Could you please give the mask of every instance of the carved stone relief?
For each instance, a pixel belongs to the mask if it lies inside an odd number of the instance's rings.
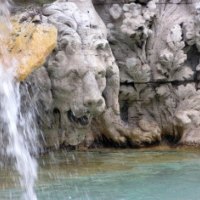
[[[46,146],[77,145],[84,142],[89,146],[95,140],[103,138],[120,145],[126,145],[141,146],[167,142],[196,145],[200,144],[199,126],[200,122],[200,95],[199,91],[200,71],[199,57],[200,53],[200,3],[196,0],[118,0],[114,2],[110,0],[72,0],[68,1],[59,0],[51,4],[45,5],[42,9],[42,20],[53,25],[57,28],[59,37],[57,47],[47,61],[44,67],[36,71],[27,81],[40,85],[40,90],[34,94],[39,106],[38,121],[44,133]],[[37,91],[39,86],[35,86]]]
[[[139,129],[143,134],[150,130],[152,135],[157,134],[156,141],[167,140],[171,142],[179,142],[185,144],[189,144],[198,143],[198,127],[199,111],[198,107],[199,101],[198,81],[199,75],[198,71],[199,65],[199,41],[198,37],[199,12],[200,3],[197,1],[156,1],[152,0],[141,3],[133,1],[132,3],[106,5],[100,4],[96,5],[96,8],[103,19],[106,23],[109,34],[108,38],[115,57],[120,70],[120,79],[121,83],[120,92],[120,103],[123,117],[134,130]],[[150,136],[150,144],[155,140]]]
[[[91,1],[77,1],[73,2],[61,1],[57,1],[52,4],[44,6],[42,13],[42,20],[55,26],[58,31],[58,44],[54,51],[47,61],[44,68],[37,71],[26,82],[33,82],[39,85],[40,89],[38,95],[37,92],[33,94],[38,101],[39,111],[38,116],[41,129],[42,128],[47,146],[72,145],[76,145],[82,142],[87,138],[93,142],[93,135],[90,127],[92,118],[99,117],[98,121],[103,120],[99,116],[108,109],[117,118],[119,118],[119,105],[118,101],[119,85],[119,70],[116,64],[107,40],[107,31],[105,25],[96,12]],[[111,137],[117,137],[110,130]],[[44,86],[47,89],[44,95]],[[103,126],[109,129],[110,127]]]

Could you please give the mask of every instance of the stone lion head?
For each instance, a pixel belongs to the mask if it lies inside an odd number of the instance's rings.
[[[104,111],[106,106],[111,107],[118,112],[119,72],[107,40],[107,36],[106,27],[95,11],[91,1],[74,1],[77,3],[60,0],[44,7],[43,13],[45,21],[56,26],[58,31],[58,43],[56,48],[48,60],[46,66],[51,82],[51,89],[53,100],[53,115],[55,116],[58,126],[57,128],[65,135],[65,137],[69,144],[76,144],[80,142],[84,136],[83,132],[87,129],[90,124],[92,118],[98,116]]]

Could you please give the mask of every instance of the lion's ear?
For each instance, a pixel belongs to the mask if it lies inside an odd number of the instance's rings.
[[[74,36],[68,35],[66,35],[62,37],[61,38],[59,42],[59,46],[60,50],[63,50],[67,53],[65,54],[69,54],[70,55],[75,53],[77,49],[80,49],[81,43],[79,39],[72,37]]]
[[[120,82],[119,71],[118,67],[114,61],[112,65],[113,66],[111,66],[107,68],[106,79],[106,87],[103,93],[103,97],[104,96],[107,108],[112,108],[113,111],[117,114],[121,113],[120,112],[119,107],[119,103],[118,99],[119,93]]]

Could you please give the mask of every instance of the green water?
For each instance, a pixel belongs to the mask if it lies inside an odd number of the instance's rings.
[[[39,179],[37,183],[36,189],[39,200],[127,200],[200,200],[200,151],[186,150],[110,150],[97,150],[92,152],[61,152],[53,153],[41,157],[39,161]],[[0,200],[6,200],[11,199],[18,200],[21,194],[15,173],[3,168],[0,173]]]

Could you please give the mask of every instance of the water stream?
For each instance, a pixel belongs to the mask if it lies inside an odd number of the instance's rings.
[[[0,44],[1,42],[0,51],[0,78],[1,82],[0,87],[0,105],[1,139],[3,142],[1,150],[2,157],[9,158],[13,164],[14,169],[16,170],[20,176],[20,184],[24,191],[23,198],[25,200],[36,200],[37,198],[34,189],[34,184],[37,177],[37,163],[35,158],[31,154],[31,153],[35,154],[37,152],[35,147],[36,141],[36,128],[34,124],[33,115],[33,110],[29,109],[28,108],[25,112],[21,112],[21,107],[20,84],[16,80],[16,75],[18,64],[15,58],[10,57],[6,44],[3,45],[9,35],[10,31],[12,30],[12,26],[10,20],[10,8],[11,2],[6,0],[0,0]]]
[[[75,152],[61,151],[44,155],[39,158],[39,168],[35,157],[37,154],[37,128],[34,122],[34,110],[29,100],[22,106],[22,97],[29,95],[25,87],[21,88],[20,83],[16,81],[18,64],[16,59],[10,56],[6,44],[3,45],[12,30],[12,26],[10,20],[10,13],[11,1],[5,0],[0,0],[0,87],[0,170],[0,200],[37,200],[37,198],[41,200],[128,200],[197,200],[200,196],[200,150],[194,150],[169,149],[161,151],[153,149],[147,150],[125,150],[101,149],[85,152]],[[38,173],[40,177],[37,179]]]

